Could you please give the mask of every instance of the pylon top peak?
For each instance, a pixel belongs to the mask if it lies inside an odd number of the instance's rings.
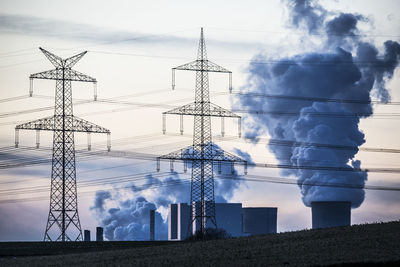
[[[199,43],[198,51],[198,55],[197,59],[200,60],[207,60],[207,55],[205,42],[204,35],[203,27],[201,27],[201,33]]]
[[[86,51],[82,52],[70,57],[63,59],[60,57],[48,51],[41,47],[38,48],[42,51],[42,52],[53,65],[57,68],[71,68],[88,52]]]

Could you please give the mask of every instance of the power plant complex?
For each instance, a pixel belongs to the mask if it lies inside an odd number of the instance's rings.
[[[277,233],[277,207],[259,207],[255,208],[247,207],[246,208],[242,207],[242,203],[215,203],[216,222],[217,222],[219,228],[225,230],[229,236],[235,237],[262,234]],[[192,218],[191,217],[191,206],[186,203],[179,203],[177,204],[169,204],[168,209],[168,240],[184,240],[192,234],[194,234],[199,231],[201,222]],[[213,224],[207,224],[206,228],[214,228]],[[195,203],[192,208],[198,208],[199,204]]]

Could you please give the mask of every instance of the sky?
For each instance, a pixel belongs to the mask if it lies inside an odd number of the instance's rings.
[[[156,161],[130,158],[132,154],[146,153],[156,157],[190,145],[193,132],[193,118],[185,116],[183,137],[179,133],[179,116],[167,116],[167,135],[162,134],[162,112],[193,101],[194,95],[195,75],[191,72],[176,71],[176,89],[171,91],[171,68],[195,60],[200,29],[204,28],[208,57],[212,61],[232,71],[234,94],[228,92],[228,75],[210,73],[210,94],[212,103],[232,110],[245,103],[238,92],[250,90],[254,77],[251,66],[257,59],[276,61],[310,53],[323,53],[325,48],[322,34],[295,25],[287,1],[127,1],[10,1],[0,0],[0,162],[2,167],[9,163],[24,162],[40,159],[51,159],[52,133],[41,132],[41,149],[35,149],[35,132],[20,131],[20,149],[14,149],[14,127],[21,123],[53,115],[55,81],[34,80],[33,98],[28,96],[30,74],[53,68],[38,48],[42,47],[62,57],[68,57],[83,51],[89,51],[73,68],[97,79],[98,99],[115,99],[114,103],[94,102],[79,105],[80,101],[93,99],[93,86],[85,83],[73,83],[74,115],[112,130],[112,151],[125,151],[126,157],[87,156],[84,152],[77,155],[78,206],[82,229],[92,229],[92,238],[96,226],[106,224],[113,219],[108,210],[115,207],[128,214],[142,202],[155,204],[161,224],[166,221],[167,211],[164,201],[174,202],[190,197],[187,185],[176,187],[137,188],[156,178],[161,185],[177,178],[187,181],[191,177],[182,173],[182,164],[175,162],[176,173],[169,174],[169,163],[161,163],[161,172],[156,174]],[[0,169],[0,240],[42,240],[48,213],[51,162],[41,164]],[[217,190],[224,201],[242,203],[246,207],[278,207],[278,232],[311,228],[311,210],[303,204],[301,191],[296,184],[286,184],[246,181],[226,183],[216,177]],[[374,44],[382,56],[385,40],[400,41],[400,15],[395,12],[400,6],[397,0],[328,0],[316,2],[328,11],[327,18],[343,12],[362,15],[357,33],[363,41]],[[399,153],[368,152],[366,148],[400,149],[398,138],[400,132],[398,104],[373,105],[373,115],[361,119],[357,125],[365,140],[353,159],[361,161],[361,168],[398,168],[400,161]],[[258,143],[237,137],[237,125],[235,120],[225,119],[225,138],[220,135],[220,120],[212,119],[213,141],[230,153],[247,152],[255,163],[281,163],[267,144],[271,136],[266,122],[263,131],[257,132]],[[400,220],[399,191],[366,189],[364,202],[352,210],[352,224]],[[365,185],[400,188],[398,173],[371,173]],[[393,103],[400,103],[400,85],[399,70],[395,68],[392,78],[385,77],[385,86]],[[288,174],[278,168],[249,168],[249,176],[280,177],[296,180],[296,174]],[[92,135],[93,150],[97,153],[106,152],[106,135]],[[244,116],[242,126],[244,137],[255,131],[251,116]],[[75,139],[77,149],[86,149],[87,135],[76,133]],[[112,195],[98,205],[97,191],[108,191]],[[130,236],[140,224],[141,220],[133,222],[126,235]],[[237,165],[235,176],[245,179],[242,167]],[[380,101],[378,97],[371,95],[373,101]],[[1,100],[21,96],[11,101]],[[151,172],[154,178],[144,177]]]

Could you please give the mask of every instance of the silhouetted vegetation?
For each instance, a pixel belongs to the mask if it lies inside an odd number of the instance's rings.
[[[48,255],[13,257],[3,252],[0,261],[0,266],[52,266],[56,265],[75,266],[284,266],[321,266],[325,265],[342,266],[372,266],[376,264],[387,266],[400,266],[400,222],[359,225],[326,229],[320,229],[227,239],[209,240],[202,242],[173,242],[86,242],[60,243],[22,242],[19,249],[17,243],[13,243],[12,249],[7,251],[29,251],[31,247]],[[0,243],[0,251],[8,250],[10,242]],[[76,246],[80,247],[78,255],[77,249],[68,249]]]
[[[190,241],[211,240],[226,239],[231,238],[231,234],[230,236],[224,229],[220,228],[207,228],[205,234],[203,234],[199,231],[196,232],[195,235],[192,235],[186,239],[186,241]]]

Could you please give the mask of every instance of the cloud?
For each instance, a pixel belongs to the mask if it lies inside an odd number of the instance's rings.
[[[128,42],[133,41],[141,43],[189,42],[192,44],[192,40],[185,38],[168,35],[149,35],[132,32],[114,30],[92,25],[71,22],[60,20],[21,15],[14,15],[0,14],[0,29],[8,32],[29,35],[41,36],[65,39],[70,39],[82,41],[105,42],[124,41]]]
[[[85,42],[91,42],[100,44],[119,43],[125,43],[134,42],[140,44],[180,44],[193,46],[194,43],[197,43],[197,38],[188,38],[175,36],[171,34],[146,34],[135,32],[99,27],[94,25],[78,23],[61,20],[22,15],[18,15],[0,14],[0,31],[33,36],[39,36],[80,41]],[[240,49],[252,47],[258,47],[262,44],[251,42],[232,42],[224,40],[215,40],[211,39],[206,41],[208,42]]]

